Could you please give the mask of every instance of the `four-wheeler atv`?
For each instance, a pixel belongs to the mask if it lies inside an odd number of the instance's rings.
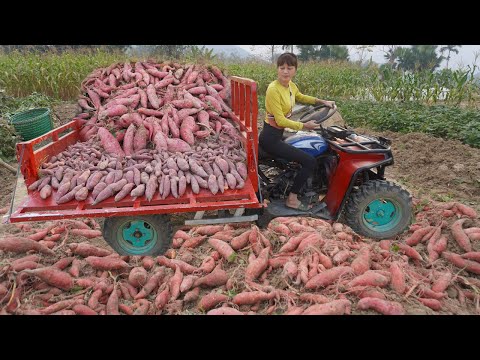
[[[317,171],[306,182],[299,195],[300,199],[309,201],[315,205],[309,211],[302,211],[286,207],[285,203],[298,168],[299,164],[270,156],[259,144],[259,171],[261,190],[257,195],[268,204],[266,208],[260,210],[259,224],[263,226],[275,217],[286,216],[309,216],[344,222],[360,235],[376,239],[390,238],[404,231],[410,223],[412,215],[412,206],[411,195],[399,185],[385,179],[385,168],[394,163],[389,139],[358,134],[346,128],[336,125],[308,132],[299,131],[295,134],[284,131],[284,139],[287,143],[312,155],[317,159]],[[321,125],[337,111],[336,107],[330,109],[324,106],[316,106],[301,116],[299,121],[304,122],[314,120]],[[321,194],[326,195],[320,203],[318,199]]]

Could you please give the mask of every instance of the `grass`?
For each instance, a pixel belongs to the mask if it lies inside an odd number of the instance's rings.
[[[349,125],[355,127],[368,127],[380,131],[388,130],[403,133],[420,132],[446,139],[455,139],[473,147],[480,148],[480,111],[470,108],[462,108],[450,105],[428,105],[417,102],[406,102],[402,103],[392,102],[382,102],[339,100],[337,103],[344,119]]]

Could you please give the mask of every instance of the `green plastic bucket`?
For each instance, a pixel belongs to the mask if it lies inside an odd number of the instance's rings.
[[[23,140],[27,141],[42,135],[52,130],[53,128],[53,124],[51,116],[50,117],[51,112],[49,108],[35,108],[15,114],[10,118],[10,122],[14,127],[16,131],[23,139]]]

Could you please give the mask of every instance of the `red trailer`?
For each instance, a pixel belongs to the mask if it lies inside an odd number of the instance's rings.
[[[244,209],[257,209],[263,207],[256,195],[259,187],[257,166],[258,142],[257,117],[258,113],[257,86],[253,80],[233,76],[231,80],[231,100],[233,115],[232,121],[238,125],[241,133],[241,140],[247,155],[248,176],[243,189],[227,190],[222,194],[212,195],[209,190],[201,189],[200,194],[194,194],[189,187],[183,196],[176,198],[170,196],[163,200],[157,192],[150,202],[144,196],[134,199],[129,196],[116,203],[112,197],[96,205],[92,205],[93,201],[90,195],[84,202],[75,200],[62,204],[56,204],[53,195],[46,199],[41,199],[38,192],[29,192],[8,219],[12,223],[30,221],[40,221],[87,217],[106,217],[103,231],[105,239],[117,252],[124,254],[158,254],[167,250],[172,241],[172,227],[169,219],[172,214],[191,213],[195,219],[185,221],[185,225],[216,224],[252,221],[257,220],[257,215],[244,216]],[[17,158],[27,187],[38,179],[38,171],[40,165],[79,140],[80,119],[74,120],[33,140],[17,144]],[[205,212],[217,210],[225,217],[204,218]]]

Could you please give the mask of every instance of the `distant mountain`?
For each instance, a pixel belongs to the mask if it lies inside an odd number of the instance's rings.
[[[235,45],[206,45],[204,46],[208,49],[213,49],[213,53],[218,55],[222,54],[226,57],[237,57],[243,59],[245,59],[253,56],[252,54],[240,47]]]

